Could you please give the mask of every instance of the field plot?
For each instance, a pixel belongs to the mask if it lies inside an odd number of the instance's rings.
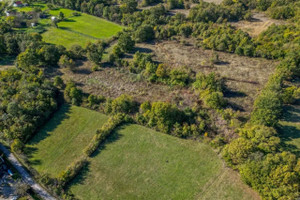
[[[212,58],[213,52],[210,50],[205,50],[200,48],[196,48],[193,46],[194,40],[185,39],[186,41],[192,45],[184,45],[174,41],[169,41],[152,44],[138,44],[138,50],[151,52],[155,55],[153,59],[166,64],[170,67],[173,68],[185,66],[191,69],[196,73],[201,72],[206,74],[211,72],[215,72],[226,79],[226,85],[230,91],[226,95],[233,106],[242,111],[250,112],[252,108],[253,102],[259,90],[264,86],[273,70],[276,65],[276,62],[260,58],[255,58],[243,57],[233,54],[217,52],[220,61],[212,67],[210,59]]]
[[[241,183],[239,179],[234,180],[231,175],[236,172],[229,172],[223,167],[223,163],[208,145],[196,141],[188,140],[184,140],[160,133],[138,125],[126,125],[117,130],[107,141],[95,155],[90,159],[90,163],[72,182],[69,189],[77,198],[86,200],[99,199],[218,199],[227,200],[258,199],[257,195],[246,186]]]
[[[35,136],[26,146],[25,151],[32,166],[40,173],[49,173],[52,177],[56,177],[62,171],[75,159],[79,157],[82,153],[82,151],[87,145],[96,132],[96,130],[102,126],[108,118],[108,117],[95,111],[93,111],[80,107],[64,105],[60,109],[46,125]]]
[[[281,137],[283,141],[286,148],[290,151],[295,153],[299,158],[300,154],[300,107],[299,105],[295,105],[293,106],[286,106],[284,109],[284,113],[282,121],[280,123],[281,126],[280,131]]]
[[[68,9],[59,8],[61,9],[49,10],[49,14],[52,16],[58,16],[60,12],[64,13],[65,19],[57,24],[59,28],[56,28],[50,25],[51,23],[50,19],[42,19],[38,22],[42,25],[45,26],[46,30],[42,35],[45,42],[62,45],[68,48],[74,44],[78,44],[82,46],[86,45],[87,42],[92,42],[101,39],[106,39],[111,37],[124,28],[119,25],[101,18],[90,15],[84,13],[80,13],[80,16],[74,16],[73,14],[75,11]],[[37,4],[30,7],[25,7],[18,9],[21,11],[27,12],[31,11],[34,7],[39,7],[43,10],[47,10],[47,6],[44,4]]]
[[[92,63],[88,62],[84,62],[83,64],[78,67],[76,72],[74,74],[68,70],[61,69],[62,77],[65,81],[72,80],[86,93],[91,93],[97,95],[103,95],[108,97],[115,98],[123,94],[128,94],[134,97],[137,101],[142,102],[147,101],[165,101],[174,103],[182,107],[191,106],[197,101],[198,97],[191,91],[187,89],[167,86],[167,85],[152,84],[142,79],[139,75],[133,74],[128,72],[128,69],[124,69],[108,68],[103,68],[99,71],[93,72],[91,70]]]

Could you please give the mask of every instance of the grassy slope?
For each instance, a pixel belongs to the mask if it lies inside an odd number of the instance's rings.
[[[281,120],[280,124],[282,127],[280,129],[281,136],[285,145],[287,149],[295,153],[299,156],[300,156],[300,106],[294,105],[296,106],[286,106],[284,110],[285,111],[283,117],[282,122]]]
[[[58,28],[55,28],[48,25],[51,24],[50,19],[43,19],[38,22],[47,27],[47,31],[42,34],[45,41],[51,43],[63,45],[68,48],[75,44],[78,44],[82,46],[86,45],[87,42],[93,42],[99,39],[106,39],[111,37],[117,33],[117,32],[121,31],[123,27],[119,25],[101,18],[90,15],[81,12],[81,16],[71,16],[75,11],[68,9],[62,9],[51,10],[49,11],[50,15],[54,16],[58,16],[59,12],[63,12],[65,16],[66,20],[58,23]],[[30,7],[17,8],[19,9],[17,10],[26,12],[30,11],[35,7],[39,6],[42,10],[46,10],[47,8],[45,4],[37,4]]]
[[[80,107],[64,105],[44,127],[26,146],[26,152],[33,167],[40,173],[48,173],[54,177],[62,171],[75,159],[81,155],[83,150],[89,142],[96,132],[96,129],[100,128],[107,119],[106,115]]]
[[[245,186],[238,180],[232,180],[229,172],[222,166],[222,162],[208,145],[194,141],[179,139],[165,134],[159,133],[138,125],[127,125],[115,133],[95,156],[90,159],[90,164],[74,180],[69,189],[77,197],[84,200],[95,199],[202,199],[228,199],[232,200],[253,199],[250,194],[245,192]]]

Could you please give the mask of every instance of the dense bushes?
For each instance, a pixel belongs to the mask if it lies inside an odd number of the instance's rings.
[[[288,152],[283,152],[281,153],[268,154],[265,159],[261,160],[255,160],[249,161],[240,167],[240,172],[244,181],[253,188],[258,191],[262,195],[264,199],[297,199],[299,196],[300,184],[300,164],[299,159],[297,160],[296,156]]]
[[[223,80],[218,77],[213,73],[206,75],[200,73],[198,74],[197,74],[195,82],[193,84],[193,88],[200,93],[200,98],[204,101],[205,105],[211,108],[216,109],[220,109],[224,107],[225,107],[226,103],[225,98],[224,100],[223,93],[224,85]]]
[[[214,4],[212,3],[208,3],[201,0],[200,0],[199,4],[191,9],[189,14],[189,18],[194,22],[221,22],[226,19],[230,21],[242,19],[245,14],[246,13],[244,8],[241,4],[237,3],[233,4],[229,6],[223,4],[219,5]]]
[[[171,85],[176,85],[184,87],[185,86],[189,85],[192,80],[191,79],[191,71],[187,68],[184,67],[171,69],[165,65],[161,64],[158,64],[153,61],[150,54],[146,54],[138,52],[136,52],[132,61],[130,64],[129,69],[131,72],[136,73],[142,74],[145,78],[151,82],[163,83]]]
[[[206,123],[208,116],[204,113],[202,113],[198,110],[194,110],[188,109],[184,111],[179,110],[175,105],[167,103],[161,102],[154,102],[152,103],[148,102],[144,102],[140,107],[140,111],[136,118],[138,123],[157,129],[162,132],[175,135],[175,136],[184,138],[194,136],[196,137],[204,133],[207,128]]]
[[[49,117],[53,111],[57,108],[57,90],[52,83],[46,80],[42,72],[35,74],[28,74],[15,69],[0,72],[0,92],[1,93],[0,100],[0,115],[3,120],[0,120],[0,136],[10,140],[15,139],[20,139],[24,144]]]
[[[254,103],[254,108],[251,117],[250,123],[240,130],[240,138],[234,140],[223,149],[223,155],[225,160],[240,171],[243,180],[253,188],[257,190],[264,199],[296,199],[300,194],[300,172],[300,160],[292,153],[282,151],[281,141],[277,134],[276,127],[280,117],[283,103],[293,99],[294,92],[298,90],[294,88],[283,89],[284,80],[292,77],[298,75],[299,59],[298,53],[294,53],[288,55],[277,67],[275,74],[271,76],[266,86]]]
[[[66,84],[66,87],[64,91],[64,95],[66,100],[71,103],[75,105],[80,105],[82,101],[83,95],[82,90],[77,88],[73,82],[70,82]]]
[[[111,113],[115,114],[118,113],[124,113],[128,114],[132,113],[136,111],[138,107],[137,102],[135,102],[131,96],[123,94],[124,95],[122,95],[118,97],[113,100],[108,99],[105,104],[105,112],[107,113]]]

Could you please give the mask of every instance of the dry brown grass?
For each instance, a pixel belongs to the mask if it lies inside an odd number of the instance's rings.
[[[236,22],[232,22],[231,25],[235,26],[235,27],[244,31],[247,32],[250,36],[255,37],[257,36],[264,31],[268,29],[267,28],[273,24],[277,24],[275,25],[286,23],[283,21],[271,19],[268,17],[263,13],[253,13],[253,18],[251,21],[247,21],[243,20]]]
[[[220,62],[217,64],[211,65],[211,58],[213,54],[213,51],[196,48],[192,45],[184,45],[174,41],[166,41],[164,42],[160,42],[156,44],[138,44],[139,50],[145,50],[152,51],[155,60],[169,65],[169,67],[174,68],[186,66],[196,73],[201,72],[207,74],[211,72],[215,72],[226,79],[226,85],[231,92],[227,94],[227,96],[233,106],[247,112],[251,111],[252,106],[257,94],[267,81],[269,76],[272,73],[276,62],[260,58],[255,58],[243,57],[233,54],[218,52]],[[190,39],[185,40],[192,44],[194,41]]]
[[[107,97],[115,98],[123,94],[128,94],[134,97],[137,101],[142,102],[147,100],[152,101],[164,101],[174,103],[181,107],[192,106],[197,100],[197,96],[193,92],[189,90],[184,88],[172,87],[166,85],[156,84],[151,84],[145,80],[141,80],[140,76],[135,74],[129,73],[127,69],[108,68],[104,68],[99,71],[93,72],[90,70],[92,65],[90,62],[85,62],[79,66],[76,72],[74,73],[66,69],[61,69],[63,79],[67,81],[72,79],[84,92],[99,95],[103,95]]]

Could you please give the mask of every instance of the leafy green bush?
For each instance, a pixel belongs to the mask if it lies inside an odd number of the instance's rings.
[[[82,101],[83,96],[82,91],[83,90],[79,89],[76,87],[74,82],[70,82],[66,84],[66,87],[64,93],[65,99],[70,102],[74,105],[80,105]]]
[[[129,120],[128,119],[127,116],[124,115],[119,113],[109,118],[109,120],[98,130],[97,130],[96,134],[91,141],[87,147],[83,151],[85,155],[89,156],[94,152],[95,152],[99,145],[111,134],[114,129],[122,123]]]
[[[283,152],[281,153],[268,154],[265,159],[261,160],[253,160],[246,163],[240,167],[240,173],[243,181],[259,192],[264,199],[296,199],[299,197],[300,179],[300,165],[299,159],[297,160],[296,156],[288,152]]]
[[[74,178],[87,163],[87,157],[83,156],[79,158],[79,159],[75,161],[67,167],[67,169],[60,174],[58,178],[58,179],[63,186],[64,186]]]

